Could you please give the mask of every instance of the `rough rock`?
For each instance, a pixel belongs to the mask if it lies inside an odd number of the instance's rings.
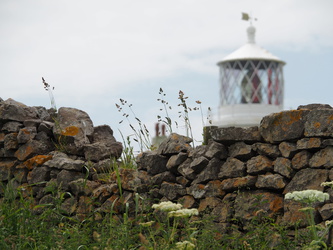
[[[235,158],[230,157],[227,160],[220,168],[220,172],[218,174],[218,178],[221,179],[233,178],[237,177],[241,177],[245,175],[246,171],[245,163]]]
[[[170,155],[177,154],[181,152],[187,152],[191,150],[192,148],[189,144],[193,141],[191,138],[173,133],[169,136],[169,137],[162,142],[157,150],[158,154],[163,155]]]
[[[247,175],[249,176],[226,179],[221,182],[221,186],[222,190],[227,191],[232,191],[240,189],[249,188],[254,187],[257,180],[257,176],[255,176]]]
[[[321,209],[320,207],[319,212],[323,220],[329,220],[333,218],[333,203],[328,203],[330,204],[325,204]]]
[[[73,195],[74,193],[75,197],[78,197],[80,195],[89,196],[92,194],[93,190],[97,188],[99,185],[99,183],[81,178],[80,179],[74,180],[69,183],[69,187]]]
[[[204,154],[205,157],[209,159],[216,158],[218,158],[222,160],[226,159],[228,157],[228,153],[227,149],[223,144],[215,142],[216,141],[210,140],[207,146],[206,151]]]
[[[199,199],[204,198],[206,193],[205,186],[204,184],[195,184],[193,185],[189,186],[191,187],[186,188],[187,194],[188,194],[192,195],[195,199]]]
[[[283,157],[279,157],[273,162],[274,168],[274,172],[278,173],[283,176],[289,179],[293,177],[294,173],[294,171],[291,166],[291,161],[288,159]]]
[[[278,174],[274,174],[268,173],[264,175],[259,175],[256,183],[255,186],[260,189],[281,190],[286,186],[286,182],[282,176]]]
[[[50,180],[50,173],[51,169],[47,167],[41,166],[42,167],[37,167],[30,171],[27,177],[28,183],[31,184],[35,184],[44,183]]]
[[[290,158],[288,157],[293,157],[298,151],[296,144],[291,142],[281,142],[279,145],[279,149],[283,157]]]
[[[71,171],[63,169],[64,170],[61,170],[57,176],[57,184],[63,189],[61,190],[68,191],[69,189],[69,184],[70,182],[78,179],[85,178],[85,174],[81,173],[82,172]],[[38,169],[40,168],[35,168]]]
[[[263,137],[265,141],[272,143],[276,143],[278,142],[291,140],[301,138],[304,132],[304,126],[307,116],[310,111],[306,110],[291,110],[289,111],[283,111],[278,113],[274,113],[264,117],[261,121],[260,128],[259,128],[261,136]]]
[[[88,114],[83,111],[78,109],[72,108],[61,107],[58,111],[55,124],[53,128],[53,132],[57,140],[61,143],[61,139],[65,141],[63,146],[65,147],[67,151],[73,154],[77,154],[83,150],[83,146],[91,142],[87,139],[92,137],[94,130],[93,124]]]
[[[258,174],[272,171],[273,169],[272,161],[270,160],[265,156],[260,155],[258,156],[252,157],[247,163],[247,173],[250,174]]]
[[[193,184],[202,183],[206,183],[211,180],[215,179],[218,174],[220,170],[221,165],[223,162],[218,158],[215,158],[211,159],[206,167],[200,172],[192,183]]]
[[[6,132],[9,133],[15,133],[19,132],[19,130],[23,127],[22,123],[13,121],[9,121],[11,122],[7,122],[2,126],[1,130]]]
[[[81,172],[83,169],[85,165],[85,162],[81,160],[75,160],[71,159],[65,154],[60,152],[56,152],[53,156],[52,159],[44,163],[44,166],[51,167],[49,168],[65,169],[65,170]]]
[[[275,158],[281,155],[281,153],[277,145],[274,145],[266,143],[256,143],[252,145],[252,149],[262,155],[269,156],[267,157]]]
[[[197,174],[199,174],[208,164],[208,159],[202,156],[198,158],[197,158],[190,162],[186,160],[185,162],[178,167],[178,172],[184,176],[184,177],[192,180],[196,178]]]
[[[305,128],[304,135],[307,137],[313,137],[324,136],[333,137],[333,109],[316,109],[318,110],[313,110],[308,114],[306,123],[305,124]]]
[[[320,169],[313,169],[305,168],[307,169],[302,169],[296,173],[292,180],[289,183],[285,188],[283,192],[283,194],[294,191],[300,191],[304,190],[311,189],[322,191],[323,191],[323,187],[319,185],[322,184],[320,183],[327,181],[328,175],[328,170]]]
[[[23,161],[36,155],[41,154],[45,154],[52,151],[54,148],[54,146],[51,141],[47,140],[38,141],[36,140],[30,140],[25,144],[21,145],[15,153],[15,157],[20,160]]]
[[[303,150],[299,152],[295,154],[295,155],[292,159],[291,164],[292,162],[292,168],[296,170],[299,170],[307,167],[308,165],[309,167],[309,161],[312,155],[309,151]]]
[[[169,200],[174,200],[180,197],[180,196],[184,196],[186,193],[186,189],[184,188],[179,184],[171,183],[167,182],[163,182],[159,191],[159,193],[165,197]]]
[[[243,128],[239,127],[235,127],[221,128],[215,127],[207,128],[205,132],[207,133],[206,138],[210,138],[218,142],[229,144],[242,141],[248,143],[261,141],[261,138],[258,127],[254,126],[256,127]]]
[[[33,108],[34,107],[29,107],[21,103],[9,98],[6,101],[0,102],[0,114],[1,120],[7,120],[23,122],[23,121],[31,119],[38,119],[37,109]]]
[[[167,171],[166,165],[168,161],[168,158],[155,152],[143,152],[137,156],[136,162],[139,170],[146,170],[150,175],[154,175]]]
[[[37,134],[37,129],[34,127],[27,127],[20,129],[18,134],[17,137],[17,142],[20,144],[26,143],[30,140],[34,139]]]
[[[220,180],[214,180],[210,181],[206,184],[205,189],[206,193],[205,194],[206,197],[218,197],[223,198],[226,194],[226,193],[223,189],[223,187]]]
[[[329,146],[319,151],[313,155],[309,162],[310,167],[316,167],[314,168],[321,167],[329,167],[329,168],[333,167],[333,147],[331,146]]]
[[[9,180],[11,179],[12,175],[11,169],[17,164],[16,161],[7,160],[3,160],[1,161],[0,162],[0,181],[4,181]]]
[[[232,157],[242,160],[248,160],[253,155],[252,150],[252,146],[250,145],[248,145],[243,142],[238,142],[234,144],[233,144],[228,148],[229,152],[229,156]]]
[[[235,209],[235,217],[244,223],[248,222],[255,217],[259,218],[260,214],[263,212],[264,216],[273,217],[279,213],[283,211],[283,198],[275,193],[265,192],[258,190],[253,192],[246,191],[237,195],[234,205]]]
[[[314,104],[300,105],[298,106],[297,110],[305,109],[308,110],[325,109],[332,109],[332,107],[328,104],[324,104],[312,103]]]
[[[18,148],[19,146],[17,138],[17,133],[11,133],[4,136],[4,149],[8,151],[10,150],[14,150]]]
[[[171,156],[168,161],[166,165],[166,168],[173,173],[177,173],[177,169],[179,165],[183,163],[187,158],[187,153],[182,153],[181,151],[181,153],[174,155]]]
[[[118,159],[121,155],[123,150],[123,145],[119,142],[96,142],[92,144],[87,144],[83,146],[84,154],[85,158],[95,162],[110,158],[114,158]]]
[[[320,138],[313,137],[311,138],[303,138],[297,141],[296,147],[301,150],[304,149],[318,149],[322,147],[322,139]]]

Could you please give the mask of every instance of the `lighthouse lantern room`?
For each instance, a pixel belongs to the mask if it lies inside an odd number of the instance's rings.
[[[281,111],[283,107],[284,88],[283,69],[285,62],[259,46],[255,42],[255,28],[252,24],[252,18],[247,14],[243,12],[243,20],[250,20],[250,25],[247,29],[248,42],[237,50],[225,57],[222,61],[218,62],[220,73],[220,102],[218,112],[218,119],[213,124],[222,127],[228,127],[232,126],[241,127],[246,127],[259,125],[262,117],[271,113]]]

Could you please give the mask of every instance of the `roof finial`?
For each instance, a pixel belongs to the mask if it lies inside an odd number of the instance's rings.
[[[255,33],[256,29],[255,28],[252,24],[252,20],[257,21],[257,18],[253,18],[252,15],[253,14],[249,15],[248,13],[244,13],[243,11],[242,16],[242,20],[249,21],[250,21],[250,25],[247,29],[248,41],[250,43],[255,43]]]

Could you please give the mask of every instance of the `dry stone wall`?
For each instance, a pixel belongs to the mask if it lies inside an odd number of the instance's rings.
[[[130,211],[134,212],[135,204],[134,200],[140,197],[144,200],[140,209],[146,211],[154,203],[167,200],[182,203],[185,208],[198,208],[201,216],[208,217],[225,232],[229,230],[246,230],[247,223],[254,218],[268,217],[277,222],[292,227],[297,221],[302,226],[306,226],[303,213],[299,211],[300,204],[291,200],[284,200],[284,195],[289,192],[310,189],[320,190],[330,194],[330,201],[315,204],[315,217],[317,224],[333,218],[333,194],[331,189],[321,186],[323,181],[333,181],[333,109],[327,105],[311,105],[301,106],[296,110],[285,111],[269,115],[263,118],[259,127],[243,128],[226,128],[208,127],[204,129],[205,145],[191,148],[192,139],[173,133],[154,151],[143,152],[137,156],[137,169],[127,169],[117,168],[122,149],[122,144],[116,141],[111,128],[106,125],[94,127],[90,118],[85,112],[71,108],[60,108],[57,113],[42,107],[30,107],[12,100],[0,101],[0,179],[2,184],[0,188],[0,196],[4,197],[4,188],[10,184],[21,190],[27,199],[33,197],[36,204],[52,204],[55,198],[54,194],[61,191],[64,195],[61,207],[64,214],[84,218],[94,212],[96,218],[113,209],[115,213],[122,214],[125,208],[124,204],[129,204]]]

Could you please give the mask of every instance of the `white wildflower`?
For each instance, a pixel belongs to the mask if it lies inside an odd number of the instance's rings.
[[[177,242],[176,245],[176,249],[185,250],[190,250],[195,249],[195,245],[192,243],[188,241],[185,241],[181,242]]]
[[[182,207],[182,205],[177,203],[178,204],[174,203],[170,202],[172,201],[168,201],[166,202],[162,202],[158,204],[155,204],[151,207],[154,209],[163,211],[167,212],[171,211],[175,211],[181,209]]]
[[[288,192],[285,196],[285,199],[293,199],[293,200],[305,202],[309,203],[316,202],[323,202],[329,199],[329,195],[320,191],[316,190],[305,190],[301,191],[296,191],[289,193]]]
[[[333,220],[327,220],[329,221],[325,221],[325,226],[328,227],[333,225]]]
[[[326,187],[324,186],[333,187],[333,181],[329,182],[325,182],[321,183],[321,186],[323,186]]]
[[[175,211],[172,211],[168,213],[168,216],[171,217],[189,217],[193,215],[197,215],[199,214],[197,209],[195,208],[191,208],[193,209],[183,209]]]

